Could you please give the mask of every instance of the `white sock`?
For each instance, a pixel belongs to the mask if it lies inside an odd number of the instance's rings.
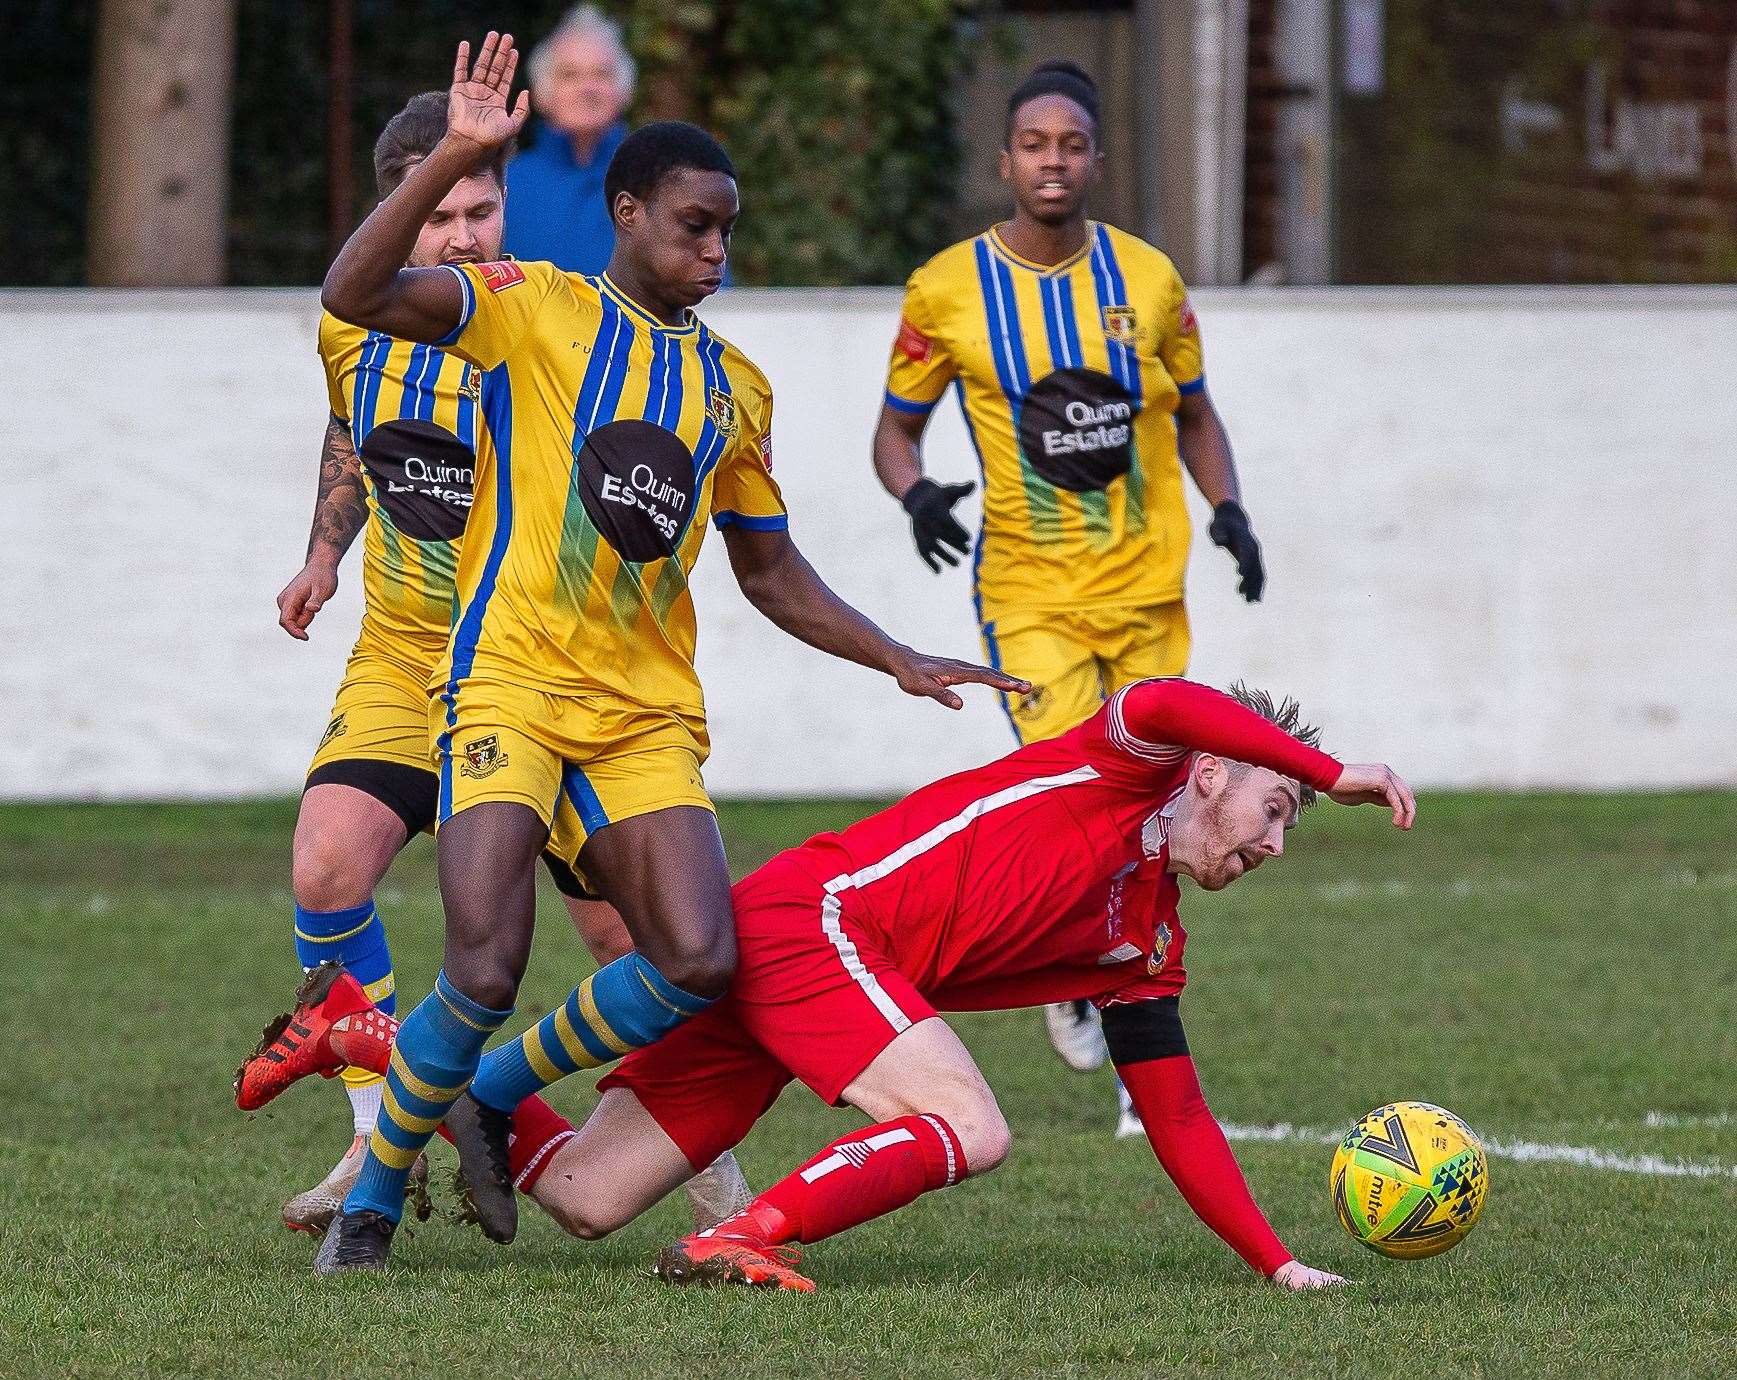
[[[346,1091],[352,1108],[354,1131],[357,1136],[369,1137],[374,1129],[382,1102],[384,1080],[377,1079],[361,1086],[346,1084]]]

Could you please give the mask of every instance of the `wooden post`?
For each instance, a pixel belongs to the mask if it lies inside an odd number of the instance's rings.
[[[92,170],[86,275],[92,285],[138,287],[218,285],[225,279],[229,131],[234,39],[234,0],[100,0],[93,79]]]

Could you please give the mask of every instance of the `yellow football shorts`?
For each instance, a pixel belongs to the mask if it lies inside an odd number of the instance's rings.
[[[429,731],[429,695],[426,687],[428,670],[412,673],[394,660],[364,652],[353,653],[339,688],[330,719],[309,768],[310,773],[334,761],[357,759],[388,761],[426,771],[434,770]]]
[[[467,678],[454,695],[436,694],[429,709],[440,782],[439,821],[486,801],[509,801],[529,805],[551,828],[548,852],[577,870],[577,857],[590,835],[605,825],[681,804],[713,809],[700,770],[710,748],[702,720],[605,696],[562,696],[496,681]]]
[[[1183,675],[1187,667],[1191,643],[1186,608],[1181,600],[1144,608],[1091,608],[1062,612],[1048,611],[1008,614],[982,626],[985,651],[992,665],[1033,683],[1031,695],[1002,697],[1017,737],[1022,745],[1060,735],[1093,714],[1109,694],[1136,680]]]

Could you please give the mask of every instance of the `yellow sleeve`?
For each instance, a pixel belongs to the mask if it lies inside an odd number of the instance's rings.
[[[1197,316],[1188,298],[1187,288],[1173,266],[1170,270],[1163,312],[1163,333],[1159,347],[1160,358],[1183,396],[1199,392],[1205,388],[1202,340]]]
[[[788,526],[787,511],[772,470],[772,397],[770,388],[756,371],[740,400],[737,435],[719,465],[712,497],[713,522],[720,530],[733,525],[756,531],[786,530]]]
[[[340,421],[347,424],[351,421],[351,398],[355,373],[367,335],[358,328],[347,326],[327,313],[322,315],[318,333],[318,348],[326,383],[331,412]]]
[[[529,335],[530,328],[544,304],[564,287],[564,274],[551,263],[503,260],[486,263],[443,266],[457,277],[464,295],[460,321],[453,331],[435,344],[486,370],[493,369]]]
[[[938,326],[921,285],[922,269],[907,282],[898,333],[891,352],[885,397],[885,404],[904,413],[925,414],[938,402],[957,373],[957,365],[939,337]]]

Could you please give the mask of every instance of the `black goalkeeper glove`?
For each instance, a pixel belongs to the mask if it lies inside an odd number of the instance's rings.
[[[920,556],[933,572],[940,573],[941,562],[957,567],[960,558],[970,553],[970,535],[952,515],[952,505],[973,491],[975,485],[970,482],[942,485],[923,477],[912,485],[900,502],[911,518],[913,538]]]
[[[1208,532],[1212,543],[1230,551],[1236,563],[1239,577],[1238,591],[1248,603],[1259,602],[1264,588],[1265,574],[1259,544],[1252,532],[1248,517],[1237,500],[1227,500],[1216,505]]]

